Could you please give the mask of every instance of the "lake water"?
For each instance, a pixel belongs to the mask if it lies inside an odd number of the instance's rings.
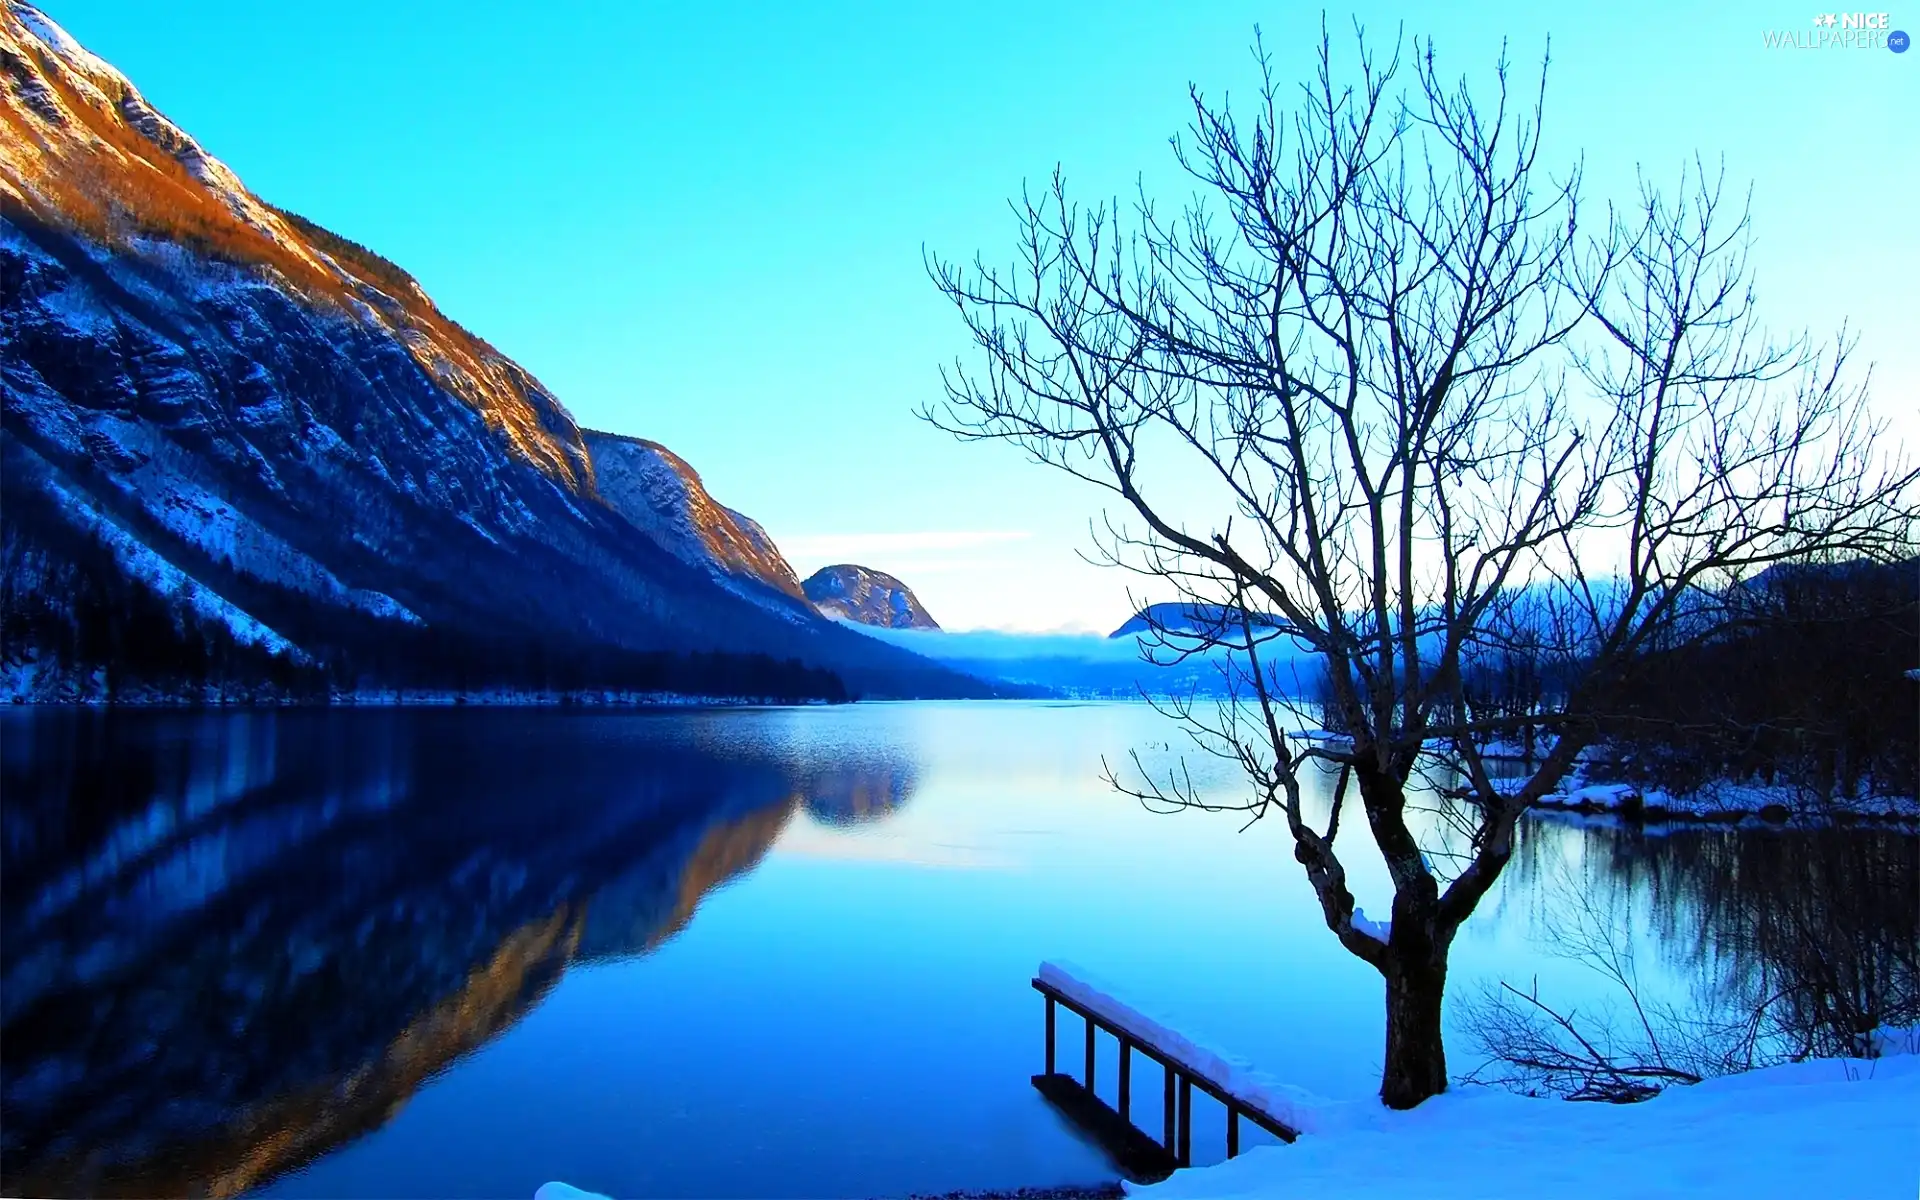
[[[1244,831],[1235,814],[1152,814],[1101,781],[1102,762],[1173,763],[1179,730],[1141,704],[977,703],[651,713],[471,710],[0,714],[5,842],[0,887],[0,1173],[8,1195],[526,1196],[553,1178],[620,1196],[876,1196],[1106,1180],[1113,1173],[1037,1096],[1042,1004],[1027,982],[1042,957],[1078,962],[1282,1079],[1337,1098],[1375,1089],[1382,1037],[1380,981],[1328,935],[1276,818]],[[1767,948],[1715,934],[1754,892],[1826,895],[1833,862],[1893,864],[1854,887],[1877,914],[1887,886],[1911,886],[1914,839],[1850,830],[1822,856],[1805,853],[1805,834],[1716,829],[1663,836],[1544,820],[1529,824],[1514,866],[1456,943],[1452,994],[1504,977],[1572,1002],[1598,1001],[1596,977],[1553,953],[1542,917],[1573,893],[1598,903],[1636,952],[1649,994],[1682,997],[1770,970]],[[1389,911],[1383,868],[1356,854],[1354,889],[1370,912]],[[1223,1136],[1197,1107],[1195,1159],[1220,1158]],[[1227,797],[1233,780],[1196,760],[1200,787]]]

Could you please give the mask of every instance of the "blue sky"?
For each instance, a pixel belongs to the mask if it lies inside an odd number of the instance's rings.
[[[1306,71],[1319,8],[1239,3],[666,4],[338,2],[322,6],[50,0],[48,14],[114,64],[262,196],[367,244],[415,273],[445,310],[531,369],[589,426],[660,439],[697,466],[718,499],[763,521],[802,572],[849,558],[902,576],[949,627],[1110,629],[1126,616],[1128,577],[1079,562],[1098,497],[997,447],[959,446],[913,418],[964,337],[922,272],[922,249],[1005,258],[1012,244],[1005,198],[1060,163],[1083,194],[1126,190],[1138,175],[1172,184],[1166,138],[1183,124],[1186,85],[1246,92],[1250,31],[1259,23],[1286,74]],[[1534,63],[1552,33],[1549,149],[1586,158],[1591,195],[1630,197],[1636,163],[1669,178],[1696,152],[1725,160],[1731,181],[1753,180],[1761,302],[1771,324],[1829,329],[1848,318],[1876,366],[1878,402],[1912,438],[1920,373],[1920,239],[1913,137],[1920,106],[1920,53],[1767,50],[1763,31],[1811,29],[1812,8],[1769,1],[1757,4],[1432,4],[1329,9],[1335,26],[1358,14],[1374,33],[1431,32],[1451,72],[1484,70],[1505,36],[1520,63]],[[1920,31],[1919,10],[1892,13],[1893,27]]]

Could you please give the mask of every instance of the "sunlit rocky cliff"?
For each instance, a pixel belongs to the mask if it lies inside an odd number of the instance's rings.
[[[704,572],[730,590],[783,611],[812,610],[796,574],[764,529],[755,520],[715,502],[692,466],[662,445],[643,439],[590,431],[585,435],[603,499],[678,558]]]

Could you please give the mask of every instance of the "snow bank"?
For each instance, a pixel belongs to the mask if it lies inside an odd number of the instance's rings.
[[[1294,733],[1293,737],[1312,745],[1318,745],[1336,750],[1352,748],[1352,738],[1348,735],[1323,729],[1305,729]]]
[[[1870,1041],[1872,1056],[1878,1058],[1920,1055],[1920,1025],[1903,1026],[1881,1026],[1863,1036]]]
[[[1164,1014],[1150,1013],[1118,998],[1112,987],[1079,967],[1067,963],[1041,962],[1037,977],[1058,991],[1128,1029],[1138,1041],[1204,1075],[1242,1099],[1296,1130],[1308,1132],[1318,1128],[1318,1111],[1329,1102],[1305,1090],[1276,1081],[1241,1058],[1210,1047],[1174,1030]]]
[[[1406,1112],[1393,1112],[1371,1101],[1329,1106],[1315,1135],[1288,1146],[1263,1146],[1219,1165],[1181,1171],[1162,1184],[1127,1189],[1150,1200],[1201,1200],[1285,1196],[1348,1200],[1499,1200],[1739,1197],[1746,1200],[1846,1197],[1850,1200],[1913,1200],[1920,1177],[1920,1058],[1825,1060],[1789,1065],[1667,1090],[1647,1102],[1625,1106],[1527,1098],[1488,1088],[1461,1088]]]
[[[1536,808],[1587,813],[1625,813],[1650,821],[1670,820],[1730,822],[1761,815],[1785,820],[1822,821],[1828,819],[1912,822],[1920,819],[1920,800],[1913,796],[1874,794],[1810,802],[1799,789],[1786,785],[1715,780],[1691,792],[1675,793],[1616,782],[1592,782],[1588,777],[1589,763],[1581,763],[1554,789],[1536,800]],[[1519,776],[1492,779],[1493,788],[1508,795],[1518,791],[1528,780]]]
[[[1838,799],[1809,806],[1802,794],[1793,787],[1716,781],[1692,792],[1677,794],[1618,783],[1586,784],[1574,778],[1576,786],[1544,795],[1538,803],[1541,807],[1593,811],[1639,811],[1648,819],[1727,820],[1778,812],[1782,817],[1838,817],[1904,821],[1920,818],[1920,805],[1912,796],[1870,796]]]

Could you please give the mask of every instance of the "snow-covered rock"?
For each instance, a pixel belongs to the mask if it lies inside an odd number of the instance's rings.
[[[850,564],[840,564],[823,568],[807,578],[803,585],[805,595],[824,614],[860,624],[888,629],[939,630],[939,626],[907,585],[891,575],[871,568]]]

